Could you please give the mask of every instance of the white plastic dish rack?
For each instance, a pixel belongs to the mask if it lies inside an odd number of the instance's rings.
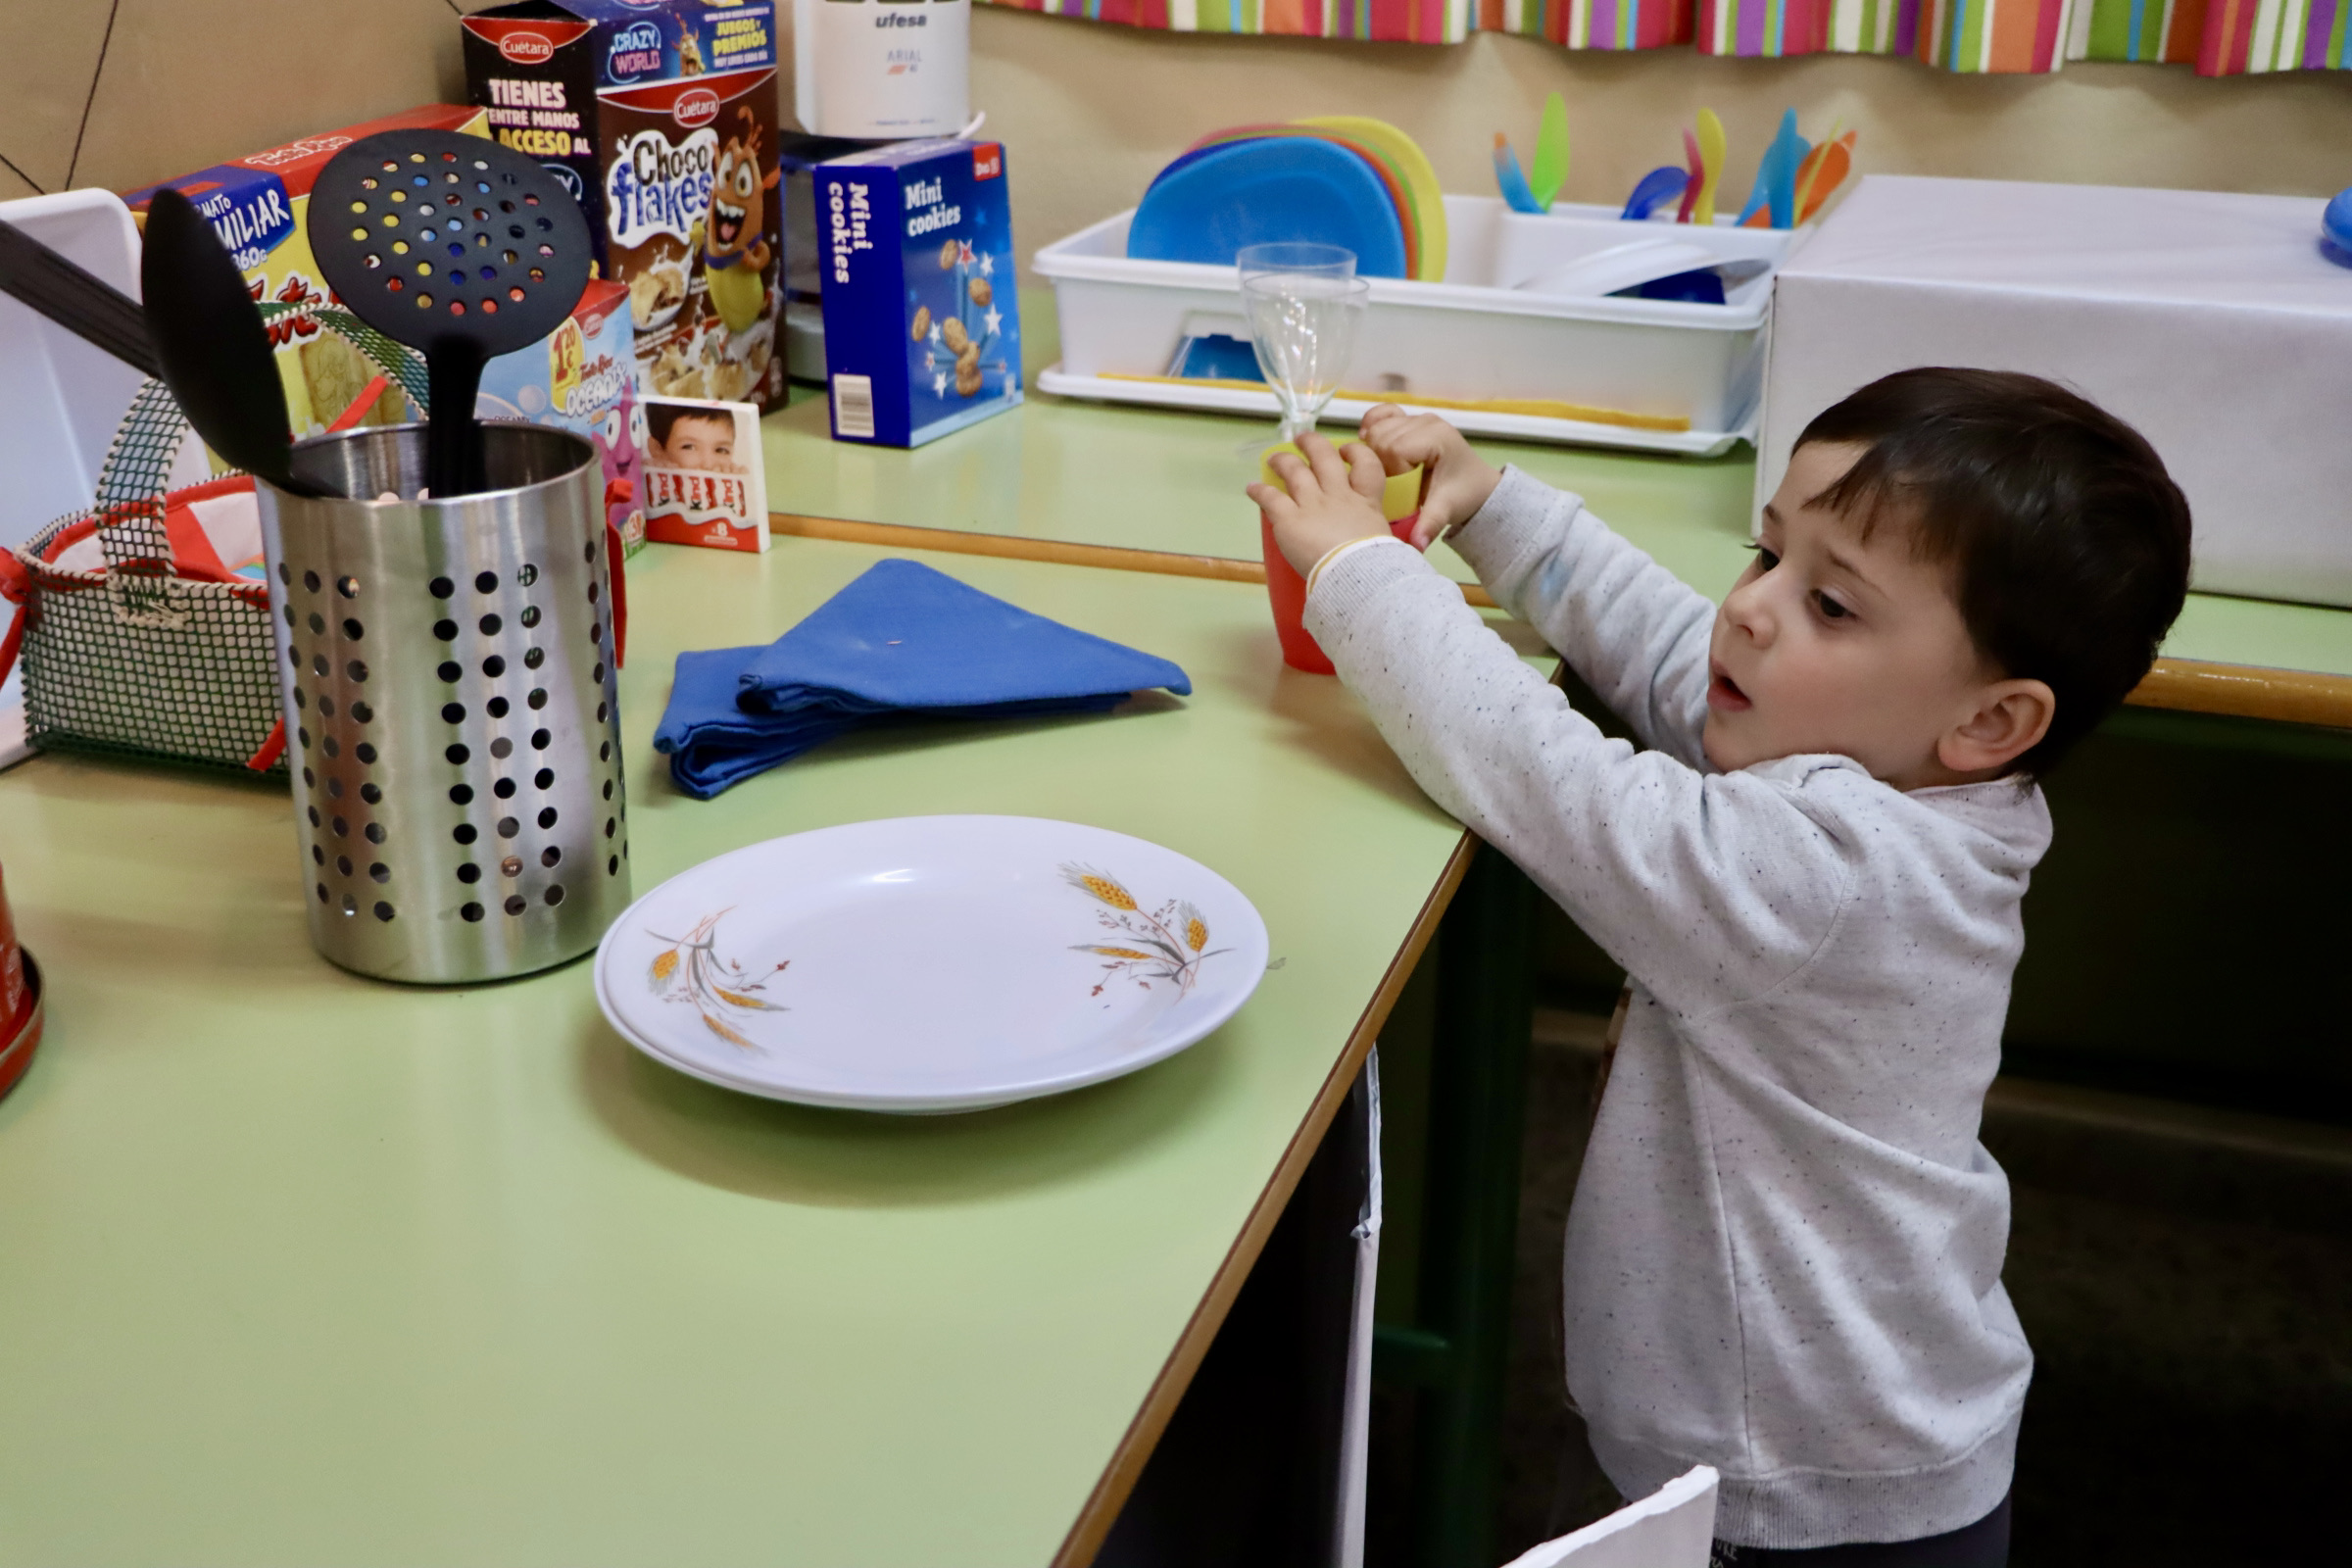
[[[1543,399],[1690,421],[1682,432],[1474,409],[1432,409],[1468,433],[1708,457],[1754,438],[1774,274],[1806,232],[1734,227],[1724,217],[1713,227],[1644,223],[1647,232],[1697,243],[1726,262],[1763,262],[1766,268],[1729,287],[1724,306],[1605,296],[1570,297],[1520,290],[1517,284],[1636,237],[1638,230],[1606,207],[1561,205],[1542,216],[1513,213],[1497,198],[1448,195],[1448,267],[1445,282],[1375,278],[1354,360],[1342,384],[1410,405],[1414,394],[1459,400]],[[1054,287],[1063,358],[1038,376],[1040,391],[1082,399],[1267,416],[1279,413],[1272,392],[1127,376],[1162,377],[1186,340],[1208,333],[1250,338],[1232,268],[1130,259],[1124,252],[1132,209],[1043,248],[1032,265]],[[1352,423],[1371,404],[1336,398],[1325,415],[1334,423]]]

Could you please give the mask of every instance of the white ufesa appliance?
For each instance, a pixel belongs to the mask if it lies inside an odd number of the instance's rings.
[[[962,129],[969,117],[968,51],[971,0],[796,0],[794,15],[796,41],[795,108],[804,128],[815,135],[884,139],[952,135]]]

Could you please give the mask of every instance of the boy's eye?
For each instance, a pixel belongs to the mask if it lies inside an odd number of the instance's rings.
[[[1814,596],[1823,615],[1831,619],[1843,618],[1850,614],[1849,610],[1826,593],[1817,592]]]
[[[1770,571],[1780,564],[1780,556],[1768,547],[1758,543],[1749,547],[1757,554],[1759,569],[1763,571]]]

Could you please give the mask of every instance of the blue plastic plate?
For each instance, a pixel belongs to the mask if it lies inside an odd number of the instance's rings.
[[[1164,170],[1146,194],[1129,228],[1127,253],[1131,258],[1230,266],[1243,246],[1281,241],[1306,241],[1344,246],[1356,254],[1358,276],[1404,277],[1404,238],[1395,207],[1380,176],[1358,155],[1321,138],[1279,136],[1220,145],[1183,156]]]

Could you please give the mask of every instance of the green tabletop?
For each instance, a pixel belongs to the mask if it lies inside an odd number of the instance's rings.
[[[795,385],[793,406],[763,421],[769,506],[777,512],[1216,556],[1254,558],[1261,552],[1256,509],[1240,493],[1256,469],[1248,450],[1272,439],[1271,421],[1078,402],[1032,392],[1022,408],[911,452],[831,442],[822,392]],[[1745,564],[1754,477],[1753,452],[1744,447],[1715,460],[1692,460],[1480,439],[1487,455],[1585,497],[1599,516],[1703,593],[1720,597]],[[2194,594],[2163,649],[2171,658],[2352,675],[2352,612]],[[1030,375],[1059,355],[1051,290],[1028,288],[1020,294]],[[1432,559],[1457,579],[1472,573],[1442,545]]]
[[[764,558],[657,547],[631,565],[632,656],[622,681],[637,889],[739,844],[845,820],[964,810],[1059,816],[1153,838],[1228,875],[1264,912],[1277,964],[1235,1021],[1169,1062],[1092,1090],[978,1115],[904,1119],[804,1109],[718,1091],[641,1058],[601,1021],[585,961],[505,986],[410,990],[343,975],[310,952],[284,790],[209,776],[43,757],[0,777],[0,855],[23,939],[47,970],[50,1037],[0,1116],[0,1564],[196,1563],[1041,1565],[1055,1553],[1266,1190],[1463,837],[1418,791],[1337,683],[1281,668],[1257,587],[955,556],[932,564],[1038,612],[1178,660],[1197,682],[1192,698],[1147,697],[1106,717],[917,729],[834,744],[704,805],[676,795],[647,743],[678,650],[770,639],[882,555],[856,545],[784,539]]]

